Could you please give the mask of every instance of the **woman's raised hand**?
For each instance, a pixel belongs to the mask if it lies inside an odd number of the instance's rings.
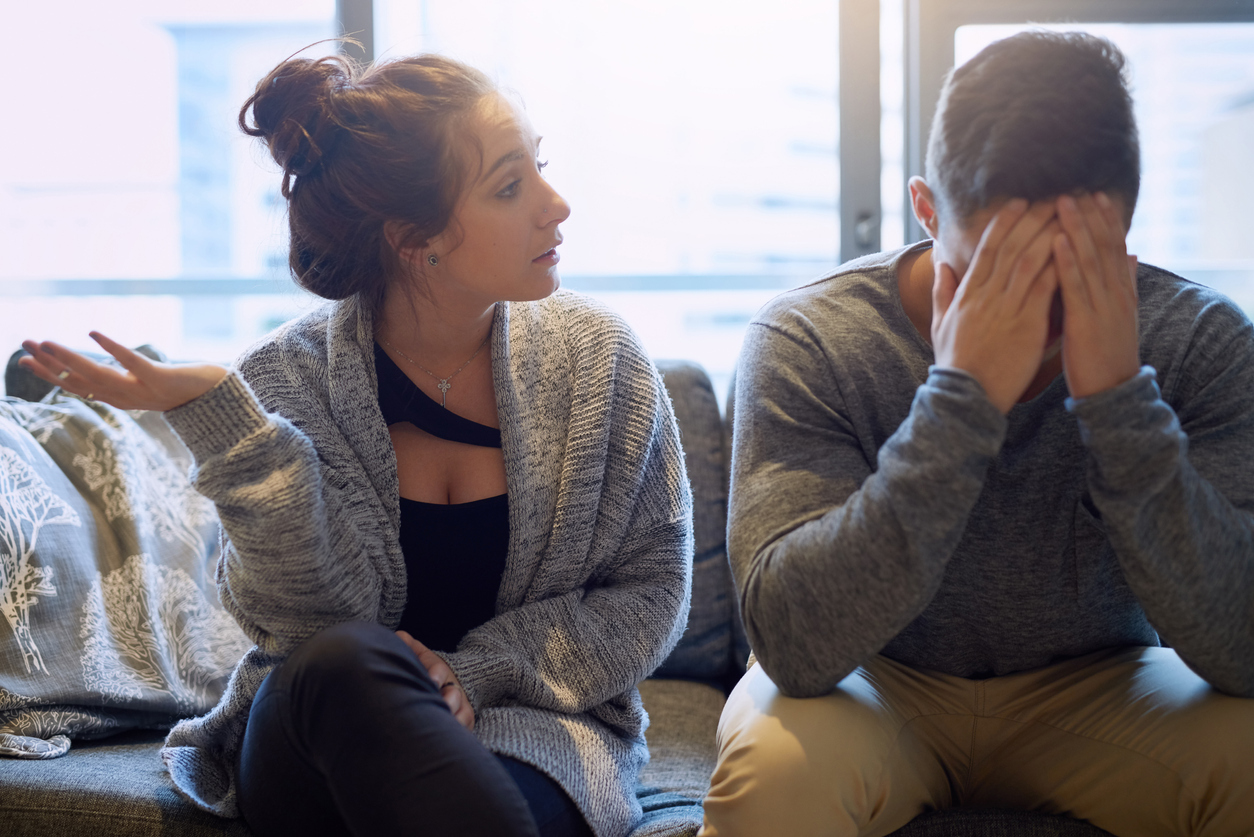
[[[18,362],[41,379],[82,397],[105,402],[121,409],[165,411],[183,405],[208,391],[226,376],[228,370],[215,364],[171,364],[152,361],[97,332],[91,332],[90,336],[122,365],[123,370],[95,362],[54,342],[24,341],[22,346],[31,354]]]

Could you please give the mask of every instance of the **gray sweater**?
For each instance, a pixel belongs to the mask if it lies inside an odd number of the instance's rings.
[[[822,695],[877,652],[911,666],[967,677],[1000,675],[1111,647],[1159,644],[1160,634],[1207,682],[1233,695],[1254,696],[1254,334],[1246,317],[1222,295],[1145,264],[1138,275],[1142,370],[1135,379],[1082,401],[1069,399],[1063,375],[1003,418],[974,379],[961,372],[930,367],[934,355],[902,309],[895,272],[904,250],[865,258],[767,304],[750,325],[738,371],[729,520],[729,549],[748,635],[759,663],[787,695]]]
[[[648,357],[622,320],[587,299],[563,291],[541,302],[500,304],[492,335],[493,372],[509,498],[510,542],[494,618],[468,633],[454,653],[444,654],[476,712],[475,734],[490,750],[533,764],[560,783],[600,837],[629,833],[641,813],[634,794],[640,768],[648,759],[643,733],[647,723],[636,685],[660,664],[682,633],[688,608],[692,544],[691,500],[671,404]],[[220,704],[206,716],[181,723],[170,733],[162,755],[176,786],[196,804],[219,815],[236,816],[235,761],[253,697],[265,676],[296,646],[321,628],[361,619],[396,627],[408,595],[399,531],[399,491],[395,455],[378,405],[370,312],[351,300],[329,305],[283,327],[244,354],[235,373],[205,395],[165,415],[196,457],[192,481],[218,506],[226,542],[217,577],[222,602],[256,644],[236,668]],[[344,735],[352,736],[353,718],[344,718]]]

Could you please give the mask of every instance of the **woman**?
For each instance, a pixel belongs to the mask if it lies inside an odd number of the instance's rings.
[[[71,392],[128,409],[160,409],[196,457],[193,484],[217,503],[227,541],[217,574],[222,601],[257,644],[237,667],[217,708],[172,730],[162,755],[177,787],[195,803],[222,816],[242,814],[257,834],[626,834],[641,814],[633,790],[646,755],[638,683],[661,662],[682,633],[688,602],[692,508],[673,414],[652,365],[625,324],[588,300],[557,290],[559,228],[570,209],[541,176],[537,138],[524,113],[473,69],[441,57],[421,56],[358,70],[339,58],[288,60],[263,79],[239,116],[245,132],[264,139],[282,169],[291,227],[291,266],[300,285],[335,302],[280,328],[246,352],[235,367],[157,365],[94,333],[126,371],[103,367],[54,344],[27,342],[30,369]]]

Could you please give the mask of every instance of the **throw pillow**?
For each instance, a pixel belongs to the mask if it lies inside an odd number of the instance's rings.
[[[214,506],[193,490],[186,476],[191,457],[158,413],[129,413],[56,390],[39,403],[0,397],[0,614],[0,754],[28,758],[51,758],[68,751],[70,737],[90,738],[138,727],[168,727],[180,718],[206,712],[217,702],[231,669],[251,644],[218,602],[213,575],[220,547]]]

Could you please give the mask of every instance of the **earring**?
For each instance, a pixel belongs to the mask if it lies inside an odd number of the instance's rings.
[[[438,265],[439,261],[437,256],[433,253],[428,255],[427,260],[428,264],[433,267]]]

